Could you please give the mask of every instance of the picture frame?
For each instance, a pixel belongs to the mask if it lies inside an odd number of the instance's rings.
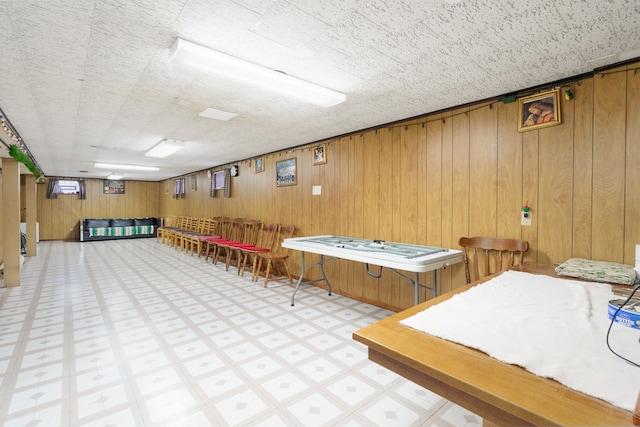
[[[296,185],[297,183],[297,157],[288,159],[276,162],[276,186],[278,187]]]
[[[328,163],[327,162],[326,144],[322,144],[317,146],[313,147],[313,166],[319,165]]]
[[[125,180],[109,180],[105,179],[103,182],[103,194],[125,194]]]
[[[196,174],[192,174],[194,175],[191,175],[191,190],[193,191],[197,191],[197,178]]]
[[[518,131],[521,132],[533,130],[561,124],[561,114],[559,89],[539,93],[531,96],[518,99]]]
[[[259,157],[254,160],[254,173],[260,173],[264,171],[265,170],[264,165],[264,157]]]

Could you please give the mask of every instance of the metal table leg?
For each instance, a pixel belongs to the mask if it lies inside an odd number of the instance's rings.
[[[310,284],[315,283],[320,281],[324,281],[327,285],[328,289],[328,295],[332,294],[331,286],[328,280],[324,271],[324,263],[332,260],[337,258],[336,257],[332,257],[326,260],[322,254],[320,257],[320,262],[307,265],[305,265],[305,253],[306,252],[302,251],[302,270],[300,276],[292,294],[291,299],[291,306],[294,306],[295,296],[302,282],[304,275],[306,269],[313,266],[319,265],[322,275],[322,279],[318,279],[304,282],[306,284]]]

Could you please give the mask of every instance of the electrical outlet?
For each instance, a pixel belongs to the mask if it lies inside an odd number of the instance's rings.
[[[532,224],[532,212],[530,211],[526,212],[522,211],[521,214],[521,225],[524,226],[531,226]]]

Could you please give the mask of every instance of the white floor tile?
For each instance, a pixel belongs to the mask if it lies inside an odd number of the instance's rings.
[[[216,267],[148,238],[85,243],[54,241],[41,241],[38,256],[27,260],[22,270],[23,282],[19,288],[0,289],[0,418],[6,426],[79,426],[196,427],[237,425],[258,426],[427,426],[478,426],[481,419],[368,360],[366,347],[352,340],[352,331],[392,314],[388,311],[337,295],[328,296],[325,290],[311,286],[300,287],[294,308],[289,304],[293,287],[287,279],[256,283],[219,263]]]

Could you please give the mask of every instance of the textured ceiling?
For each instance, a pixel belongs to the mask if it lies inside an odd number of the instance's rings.
[[[160,180],[386,123],[508,93],[567,78],[640,55],[640,3],[636,0],[467,0],[454,4],[449,0],[83,0],[0,0],[2,55],[0,62],[0,105],[47,176],[106,177],[110,171],[94,169],[93,162],[113,162],[159,166],[160,172],[125,172],[125,179]],[[271,93],[255,90],[168,62],[168,51],[178,37],[347,94],[347,102],[325,109]],[[187,148],[167,159],[145,158],[144,152],[164,138],[186,141]],[[227,122],[197,116],[209,107],[239,114]]]

